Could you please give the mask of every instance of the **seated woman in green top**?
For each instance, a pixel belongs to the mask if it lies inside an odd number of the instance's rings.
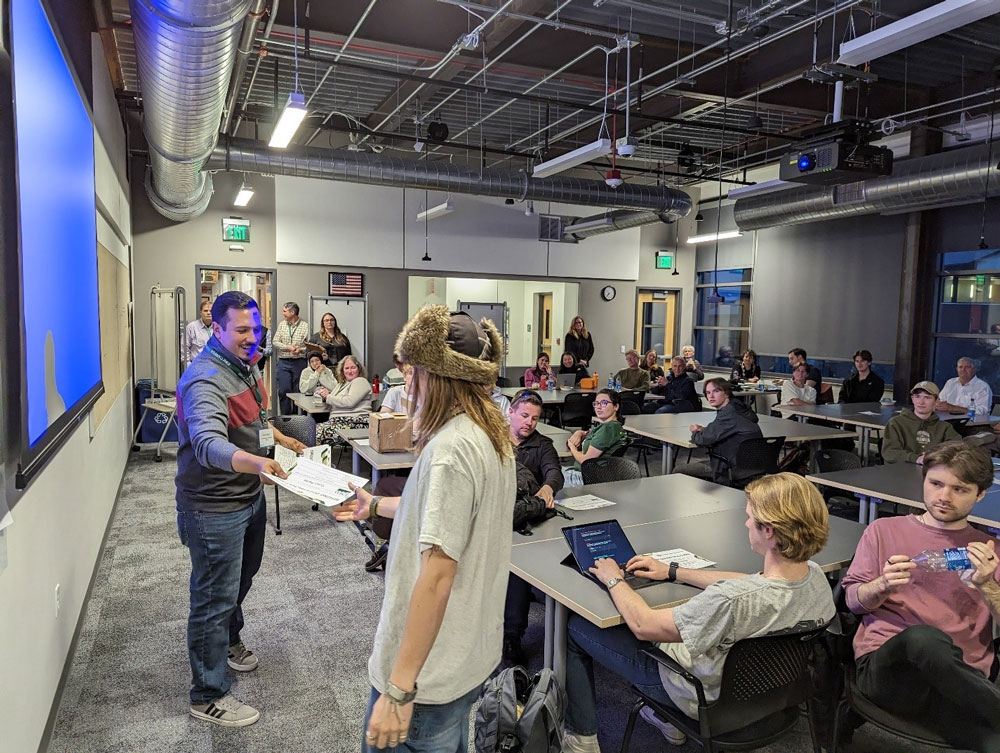
[[[575,461],[572,467],[563,467],[565,486],[583,486],[581,464],[585,461],[599,457],[606,453],[612,455],[626,445],[626,437],[618,411],[620,407],[620,397],[617,391],[605,388],[598,392],[593,404],[596,416],[595,421],[589,431],[577,430],[567,441],[567,446]]]

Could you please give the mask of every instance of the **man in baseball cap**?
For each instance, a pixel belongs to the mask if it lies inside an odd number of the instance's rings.
[[[905,408],[887,423],[882,450],[882,457],[886,463],[910,462],[920,464],[925,451],[930,447],[949,440],[957,440],[961,438],[951,423],[940,419],[935,412],[939,390],[936,384],[930,381],[920,381],[913,386],[910,392],[913,409]]]

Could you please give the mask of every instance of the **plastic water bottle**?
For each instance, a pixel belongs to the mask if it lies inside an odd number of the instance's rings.
[[[957,547],[940,550],[925,550],[910,559],[918,568],[932,572],[939,572],[973,570],[973,566],[966,547]]]
[[[547,389],[551,391],[555,389],[555,382],[554,378],[550,375],[547,381]]]
[[[609,374],[608,387],[608,389],[614,389],[615,387],[615,381],[613,375]]]
[[[620,376],[616,378],[615,383],[614,389],[618,392],[620,392],[622,388],[622,385]]]
[[[976,411],[974,406],[970,406],[968,412],[968,417],[970,421],[974,420],[975,419]]]

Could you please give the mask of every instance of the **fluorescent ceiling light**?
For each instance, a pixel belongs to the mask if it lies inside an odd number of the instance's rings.
[[[290,142],[301,123],[308,113],[306,107],[304,95],[296,92],[292,92],[272,132],[269,144],[271,148],[286,148]]]
[[[697,244],[709,242],[717,240],[723,240],[741,237],[744,233],[740,230],[731,230],[729,231],[722,231],[718,233],[710,233],[701,235],[689,236],[686,242],[688,244]]]
[[[609,154],[612,148],[612,143],[610,139],[599,139],[594,142],[534,166],[532,173],[533,177],[542,178],[550,176],[580,165],[596,158]]]
[[[876,59],[1000,12],[1000,0],[944,0],[944,1],[840,45],[840,53],[837,63],[847,65],[856,65]]]
[[[454,211],[454,207],[451,200],[449,199],[443,203],[418,213],[416,219],[419,221],[427,221],[450,213]]]
[[[254,194],[254,190],[248,182],[244,180],[238,192],[234,201],[234,205],[238,207],[245,207],[248,205]]]

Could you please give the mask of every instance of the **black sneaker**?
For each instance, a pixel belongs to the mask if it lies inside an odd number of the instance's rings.
[[[387,557],[388,550],[387,547],[383,546],[373,553],[372,557],[365,563],[364,568],[367,572],[374,572],[384,568]]]
[[[513,634],[505,634],[503,638],[502,651],[502,665],[509,666],[523,665],[524,659],[520,638]]]

